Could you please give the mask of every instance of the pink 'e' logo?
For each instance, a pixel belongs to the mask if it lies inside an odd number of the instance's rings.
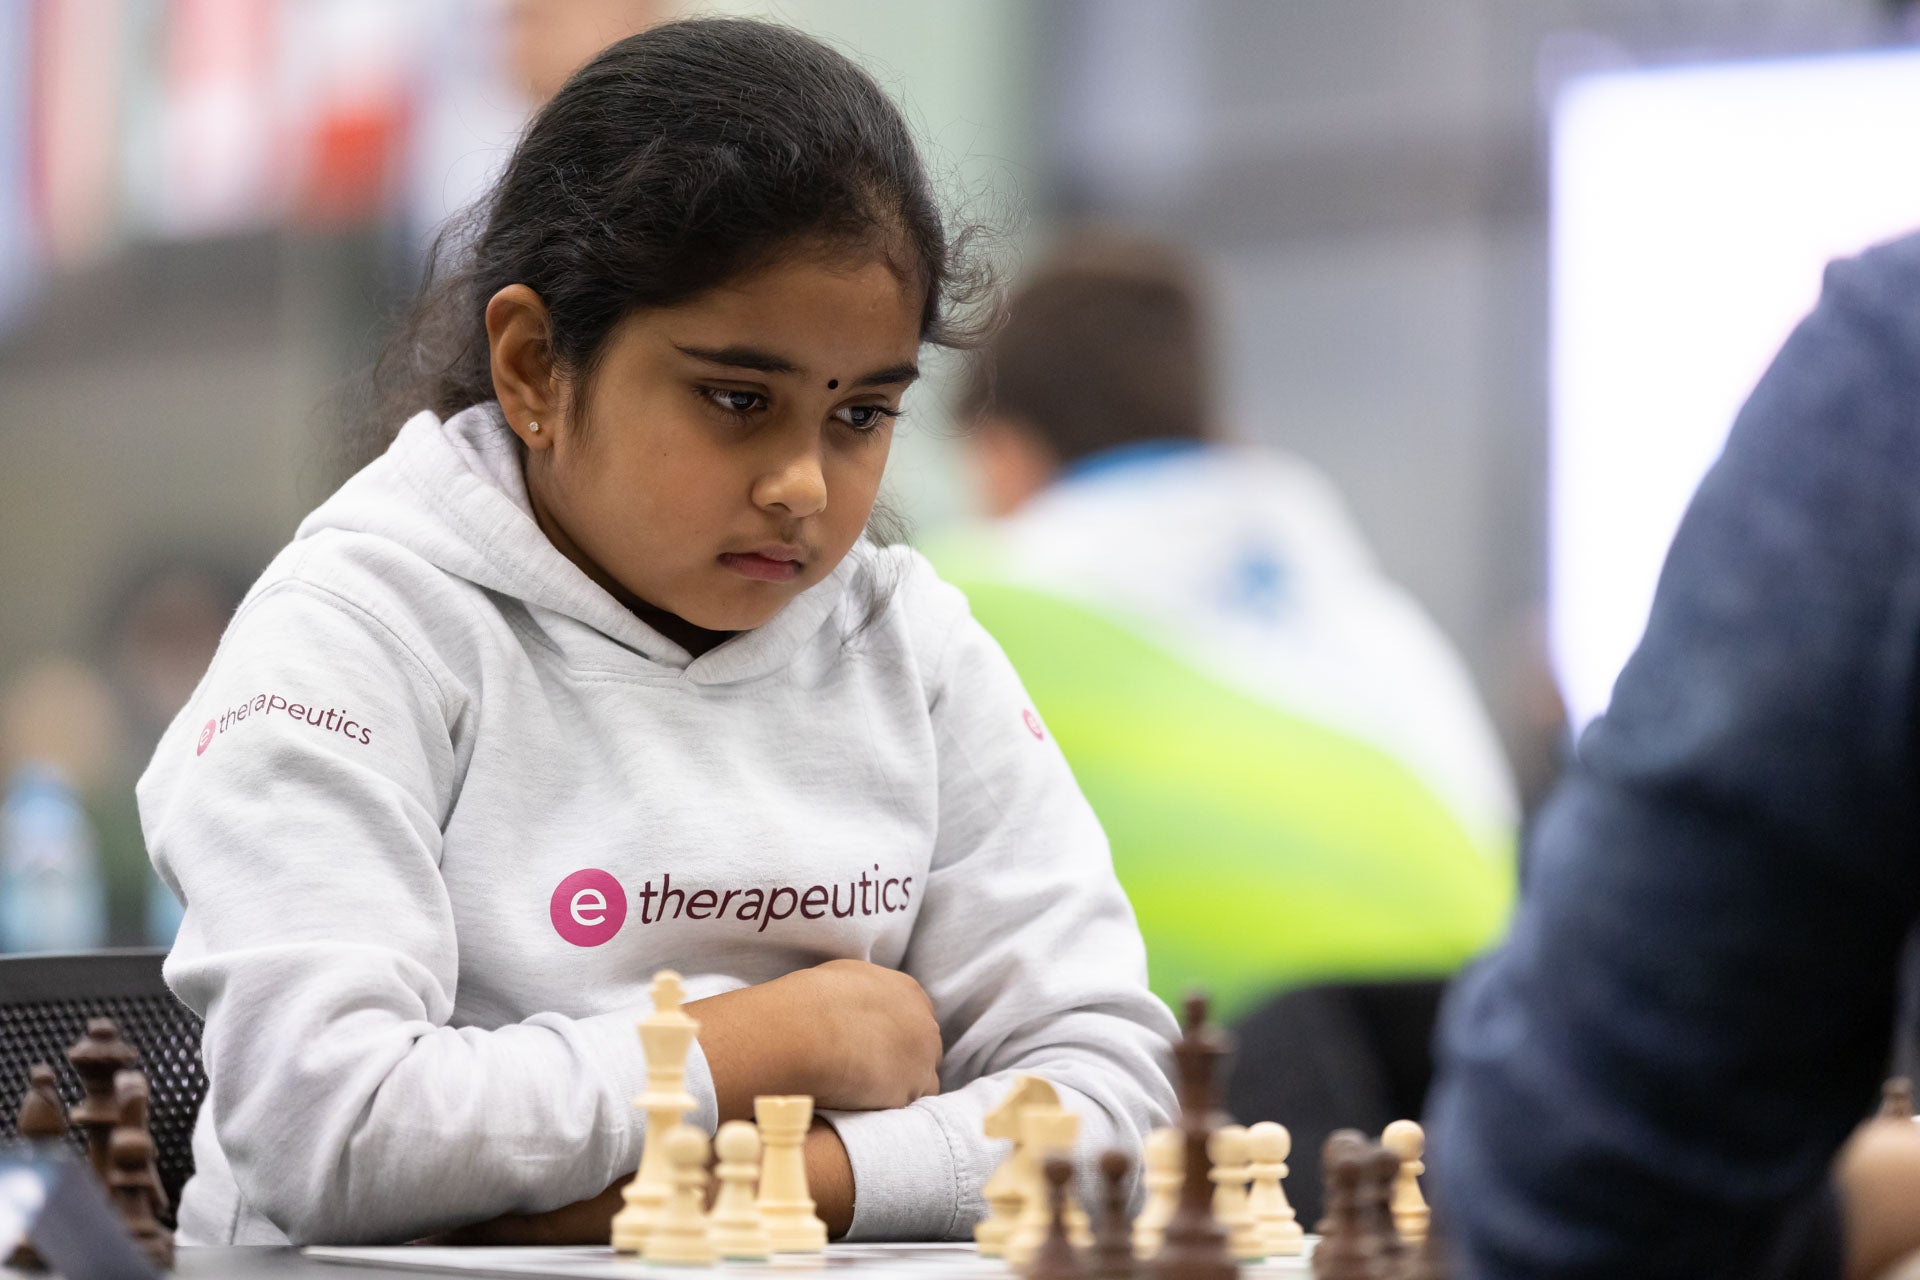
[[[204,727],[199,737],[195,756],[202,755],[208,748],[216,733],[216,721],[210,719]]]
[[[1038,740],[1042,740],[1045,736],[1042,724],[1034,710],[1028,708],[1022,710],[1022,717],[1029,732]]]
[[[606,942],[622,927],[627,911],[627,898],[618,880],[605,870],[589,868],[572,873],[560,882],[550,899],[550,918],[553,926],[563,939],[578,947],[594,947]]]

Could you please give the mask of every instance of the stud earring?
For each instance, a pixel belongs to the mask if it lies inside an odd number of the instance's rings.
[[[528,425],[528,430],[530,434],[538,434],[541,429],[540,424],[536,421],[530,421]]]

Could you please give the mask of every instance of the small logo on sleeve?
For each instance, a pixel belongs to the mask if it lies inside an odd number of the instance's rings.
[[[1022,718],[1028,730],[1036,740],[1044,740],[1045,732],[1042,724],[1034,709],[1027,708],[1022,710]]]
[[[243,724],[249,719],[266,719],[279,715],[301,723],[312,729],[340,735],[362,746],[371,746],[374,731],[338,707],[295,701],[281,694],[262,692],[242,701],[205,724],[198,738],[196,756],[205,754],[215,738]]]
[[[608,872],[593,867],[573,872],[559,883],[550,900],[550,921],[562,938],[573,945],[585,948],[601,945],[613,937],[625,922],[628,898],[618,880]]]

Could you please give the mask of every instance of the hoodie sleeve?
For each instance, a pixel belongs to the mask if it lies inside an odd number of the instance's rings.
[[[494,1029],[452,1026],[460,954],[441,870],[442,830],[461,777],[458,730],[466,695],[380,618],[334,594],[295,580],[269,588],[242,608],[194,701],[168,734],[138,788],[143,824],[155,864],[186,910],[166,971],[170,986],[205,1022],[202,1046],[214,1131],[243,1198],[296,1242],[396,1242],[504,1212],[538,1212],[592,1196],[637,1164],[642,1120],[630,1104],[645,1074],[634,1023],[644,1008],[577,1020],[548,1013]],[[710,1076],[696,1050],[688,1078],[709,1129],[714,1109]]]
[[[1663,570],[1645,634],[1532,838],[1530,881],[1509,940],[1450,995],[1431,1114],[1430,1177],[1465,1273],[1491,1280],[1588,1280],[1629,1275],[1649,1280],[1827,1280],[1842,1273],[1842,1220],[1830,1174],[1835,1151],[1872,1106],[1887,1059],[1900,953],[1920,910],[1920,802],[1914,738],[1920,685],[1920,514],[1912,478],[1920,472],[1920,236],[1833,266],[1822,299],[1761,379],[1684,517]]]
[[[1163,1061],[1177,1029],[1171,1013],[1147,988],[1144,946],[1130,906],[1114,874],[1104,833],[1001,649],[969,615],[952,632],[931,697],[939,766],[939,827],[933,863],[903,966],[929,994],[943,1033],[942,1093],[894,1111],[828,1113],[854,1168],[856,1200],[850,1239],[962,1238],[986,1212],[980,1189],[1005,1154],[1005,1144],[983,1137],[984,1114],[1002,1100],[1016,1073],[1039,1074],[1057,1086],[1065,1105],[1080,1115],[1079,1151],[1139,1150],[1149,1129],[1169,1122],[1174,1099]],[[1091,1161],[1083,1161],[1083,1193],[1092,1199]],[[941,584],[960,610],[959,592]]]

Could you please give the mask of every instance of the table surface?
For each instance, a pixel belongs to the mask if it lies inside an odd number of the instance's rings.
[[[462,1274],[500,1276],[604,1277],[617,1274],[640,1280],[663,1276],[681,1280],[702,1276],[736,1278],[751,1275],[774,1280],[783,1272],[826,1271],[862,1273],[945,1280],[1005,1280],[1014,1274],[1001,1261],[979,1258],[968,1244],[946,1245],[832,1245],[824,1257],[785,1256],[773,1263],[723,1263],[715,1267],[659,1267],[617,1257],[604,1249],[466,1249]],[[454,1275],[454,1270],[421,1270],[427,1256],[414,1265],[389,1265],[383,1260],[325,1261],[285,1246],[255,1247],[186,1247],[179,1249],[174,1274],[182,1280],[423,1280],[431,1274]],[[1285,1280],[1308,1273],[1303,1258],[1288,1258],[1243,1267],[1246,1280]],[[47,1280],[0,1267],[0,1276],[10,1280]],[[420,1249],[421,1254],[446,1252]]]

